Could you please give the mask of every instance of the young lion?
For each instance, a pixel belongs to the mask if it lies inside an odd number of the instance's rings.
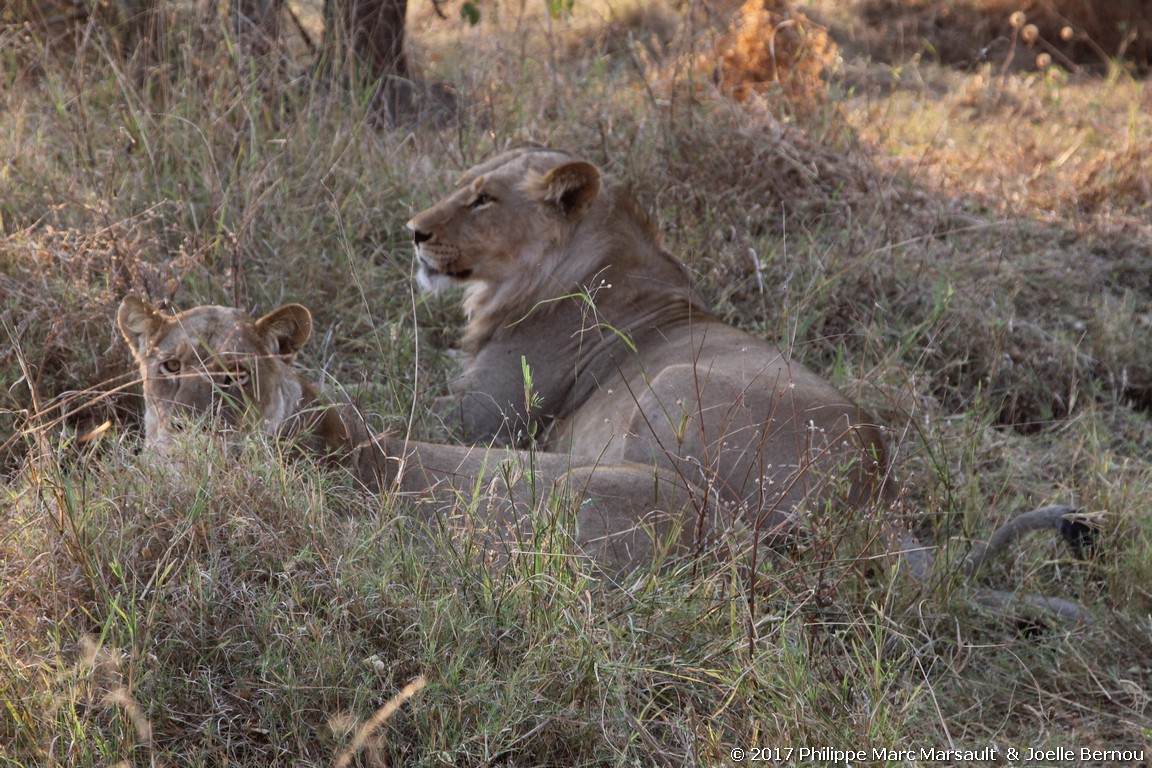
[[[459,425],[466,441],[513,443],[533,434],[544,450],[659,466],[708,489],[734,509],[744,510],[747,525],[757,531],[795,531],[800,507],[850,509],[877,497],[888,468],[881,433],[871,418],[838,390],[772,344],[716,319],[694,288],[685,267],[661,246],[655,229],[625,187],[603,179],[597,167],[561,151],[534,147],[505,152],[465,172],[453,192],[409,221],[419,265],[418,282],[427,290],[466,286],[466,367],[443,411]],[[1041,528],[1068,529],[1071,507],[1053,506],[1010,521],[971,557],[972,571],[1024,532]],[[887,526],[886,539],[923,580],[933,560],[926,549],[895,526]],[[524,363],[532,373],[532,397],[525,397]],[[989,602],[1003,601],[1001,592],[982,592]],[[1039,598],[1050,609],[1055,599]]]
[[[837,498],[853,507],[871,498],[887,468],[883,441],[872,419],[838,390],[770,343],[718,320],[696,292],[684,266],[661,247],[652,225],[624,187],[603,180],[597,168],[562,151],[526,147],[502,154],[464,173],[455,192],[410,220],[423,287],[433,290],[463,283],[467,288],[466,368],[456,387],[459,422],[466,442],[498,440],[507,445],[534,431],[544,449],[665,467],[715,492],[727,502],[744,507],[761,527],[785,523],[802,502],[815,506]],[[522,357],[531,369],[535,405],[525,408]]]
[[[431,512],[488,486],[491,498],[479,505],[477,514],[492,514],[486,525],[509,541],[526,534],[539,508],[556,494],[576,502],[576,545],[605,571],[619,570],[651,560],[656,553],[689,551],[700,525],[712,525],[714,512],[701,492],[670,473],[639,465],[601,465],[560,454],[541,455],[406,441],[392,454],[385,436],[371,434],[352,405],[326,403],[290,363],[312,333],[312,317],[305,307],[291,303],[256,319],[241,310],[217,306],[200,306],[171,315],[136,297],[127,296],[118,310],[118,324],[139,365],[145,404],[145,453],[161,456],[191,427],[206,426],[227,441],[251,429],[291,438],[346,465],[369,489],[387,489],[415,496],[424,511],[427,500],[438,502]]]

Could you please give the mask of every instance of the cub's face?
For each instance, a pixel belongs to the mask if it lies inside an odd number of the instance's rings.
[[[296,407],[302,391],[290,360],[311,335],[311,315],[302,305],[286,305],[256,320],[241,310],[216,306],[200,306],[175,315],[163,312],[135,296],[125,297],[118,311],[118,324],[140,367],[145,405],[146,449],[162,453],[190,426],[205,425],[226,439],[248,427],[275,432]]]
[[[564,152],[533,148],[509,151],[465,172],[453,193],[414,217],[406,224],[412,232],[418,263],[417,281],[424,290],[436,292],[466,280],[498,285],[516,279],[524,270],[541,269],[544,257],[583,216],[600,190],[598,169],[588,163],[576,161]]]

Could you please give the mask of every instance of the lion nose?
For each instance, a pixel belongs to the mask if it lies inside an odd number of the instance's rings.
[[[432,235],[431,233],[425,232],[415,228],[413,228],[412,233],[413,241],[414,245],[419,245],[431,239]]]

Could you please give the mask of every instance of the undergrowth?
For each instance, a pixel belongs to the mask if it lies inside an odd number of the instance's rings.
[[[96,29],[66,58],[22,27],[3,29],[0,152],[0,453],[0,759],[14,765],[322,765],[352,745],[354,728],[417,676],[426,684],[358,746],[365,765],[728,765],[733,747],[1138,747],[1149,743],[1151,699],[1152,526],[1144,513],[1152,499],[1152,263],[1140,177],[1149,122],[1119,105],[1148,99],[1143,83],[1115,70],[1107,79],[919,69],[898,88],[868,88],[869,72],[785,92],[758,84],[739,105],[717,88],[708,65],[735,20],[665,12],[658,42],[626,29],[627,14],[607,14],[612,44],[587,44],[600,18],[579,4],[572,19],[495,7],[478,28],[429,20],[414,8],[412,47],[431,75],[450,81],[468,105],[459,123],[372,127],[365,95],[320,81],[298,60],[273,68],[230,45],[223,19],[167,29],[181,38],[169,66],[142,74]],[[234,457],[192,447],[182,478],[139,457],[139,393],[113,313],[128,291],[180,308],[211,301],[262,311],[292,300],[309,306],[318,331],[301,359],[315,379],[356,399],[375,427],[438,436],[425,407],[444,385],[460,318],[452,303],[413,296],[405,220],[444,192],[461,170],[493,151],[526,139],[550,143],[586,156],[629,183],[721,317],[780,344],[864,404],[885,424],[902,495],[897,509],[817,517],[808,542],[756,566],[715,556],[608,590],[562,552],[491,563],[467,530],[431,523],[412,501],[360,495],[342,478],[257,441]],[[1014,514],[1050,502],[1079,504],[1101,527],[1091,559],[1074,562],[1058,542],[1029,538],[980,580],[996,588],[1069,597],[1086,606],[1096,623],[1071,628],[1032,614],[998,614],[973,606],[958,572],[968,545]],[[876,514],[895,515],[948,553],[924,590],[877,555]]]

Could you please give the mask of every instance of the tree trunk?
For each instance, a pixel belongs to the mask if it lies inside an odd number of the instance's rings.
[[[280,39],[284,0],[230,0],[230,10],[233,26],[238,40],[249,46],[252,52],[258,54],[266,54],[277,50]]]
[[[405,22],[408,0],[325,0],[325,10],[330,50],[341,50],[350,58],[351,70],[356,81],[376,88],[373,98],[373,105],[377,116],[391,123],[412,107],[413,89],[405,46]],[[332,48],[331,43],[337,43],[338,48]]]

